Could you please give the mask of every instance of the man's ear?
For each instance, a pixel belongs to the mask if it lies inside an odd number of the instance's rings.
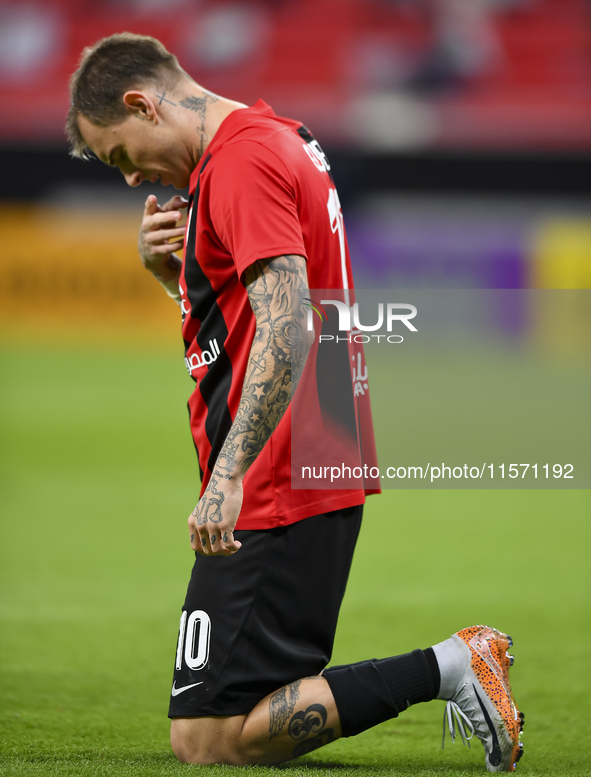
[[[153,121],[155,124],[158,123],[158,113],[154,103],[146,92],[131,90],[124,94],[123,101],[130,115],[134,115],[143,120]]]

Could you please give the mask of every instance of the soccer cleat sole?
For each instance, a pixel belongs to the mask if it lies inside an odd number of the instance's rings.
[[[523,755],[524,748],[523,744],[519,738],[513,750],[512,757],[512,766],[511,771],[515,771],[517,764]],[[519,733],[518,738],[520,736],[523,730],[524,724],[524,713],[517,710],[519,727]]]
[[[520,740],[520,736],[524,725],[524,713],[517,708],[512,692],[510,695],[515,711],[515,716],[513,721],[514,725],[514,732],[518,727],[517,736],[517,741],[513,748],[511,756],[511,764],[508,771],[515,771],[517,764],[522,757],[524,748],[523,744]],[[509,668],[514,665],[514,656],[506,652],[508,648],[513,647],[513,641],[510,636],[499,633],[499,638],[498,643],[503,655],[503,662],[508,673]],[[506,646],[502,643],[506,640]],[[502,639],[504,636],[505,640]]]
[[[515,707],[516,715],[515,726],[519,728],[517,735],[517,741],[513,749],[511,759],[511,766],[509,771],[515,771],[517,764],[523,755],[524,746],[520,739],[520,736],[523,730],[525,714],[519,710],[516,705],[512,693],[511,698]],[[513,666],[514,662],[514,656],[507,653],[505,648],[505,665],[508,671],[509,667]],[[508,647],[513,647],[513,639],[508,635],[504,635],[506,638]]]

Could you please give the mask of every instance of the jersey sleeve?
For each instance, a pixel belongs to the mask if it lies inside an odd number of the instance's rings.
[[[262,144],[254,141],[244,140],[224,147],[215,154],[215,167],[212,171],[210,202],[210,212],[213,225],[219,238],[233,259],[240,277],[249,266],[257,260],[287,254],[298,254],[307,258],[297,207],[294,188],[286,166],[277,155]]]

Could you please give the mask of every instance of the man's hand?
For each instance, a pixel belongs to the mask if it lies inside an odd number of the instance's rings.
[[[150,195],[146,200],[144,212],[138,240],[138,249],[144,267],[155,275],[161,283],[167,283],[177,279],[182,265],[181,259],[173,253],[183,248],[185,227],[179,227],[175,226],[182,217],[180,210],[187,207],[188,201],[177,194],[160,208],[156,196]]]
[[[204,494],[189,517],[188,522],[192,549],[205,556],[229,556],[238,551],[241,546],[239,541],[234,540],[233,532],[237,522],[242,505],[243,497],[242,483],[236,478],[225,477],[223,472],[215,468]]]

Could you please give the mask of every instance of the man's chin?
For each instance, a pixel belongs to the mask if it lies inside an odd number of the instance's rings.
[[[186,190],[189,186],[190,182],[190,176],[186,177],[182,176],[175,179],[169,180],[165,182],[161,180],[161,183],[165,186],[171,186],[176,189],[180,191]]]

